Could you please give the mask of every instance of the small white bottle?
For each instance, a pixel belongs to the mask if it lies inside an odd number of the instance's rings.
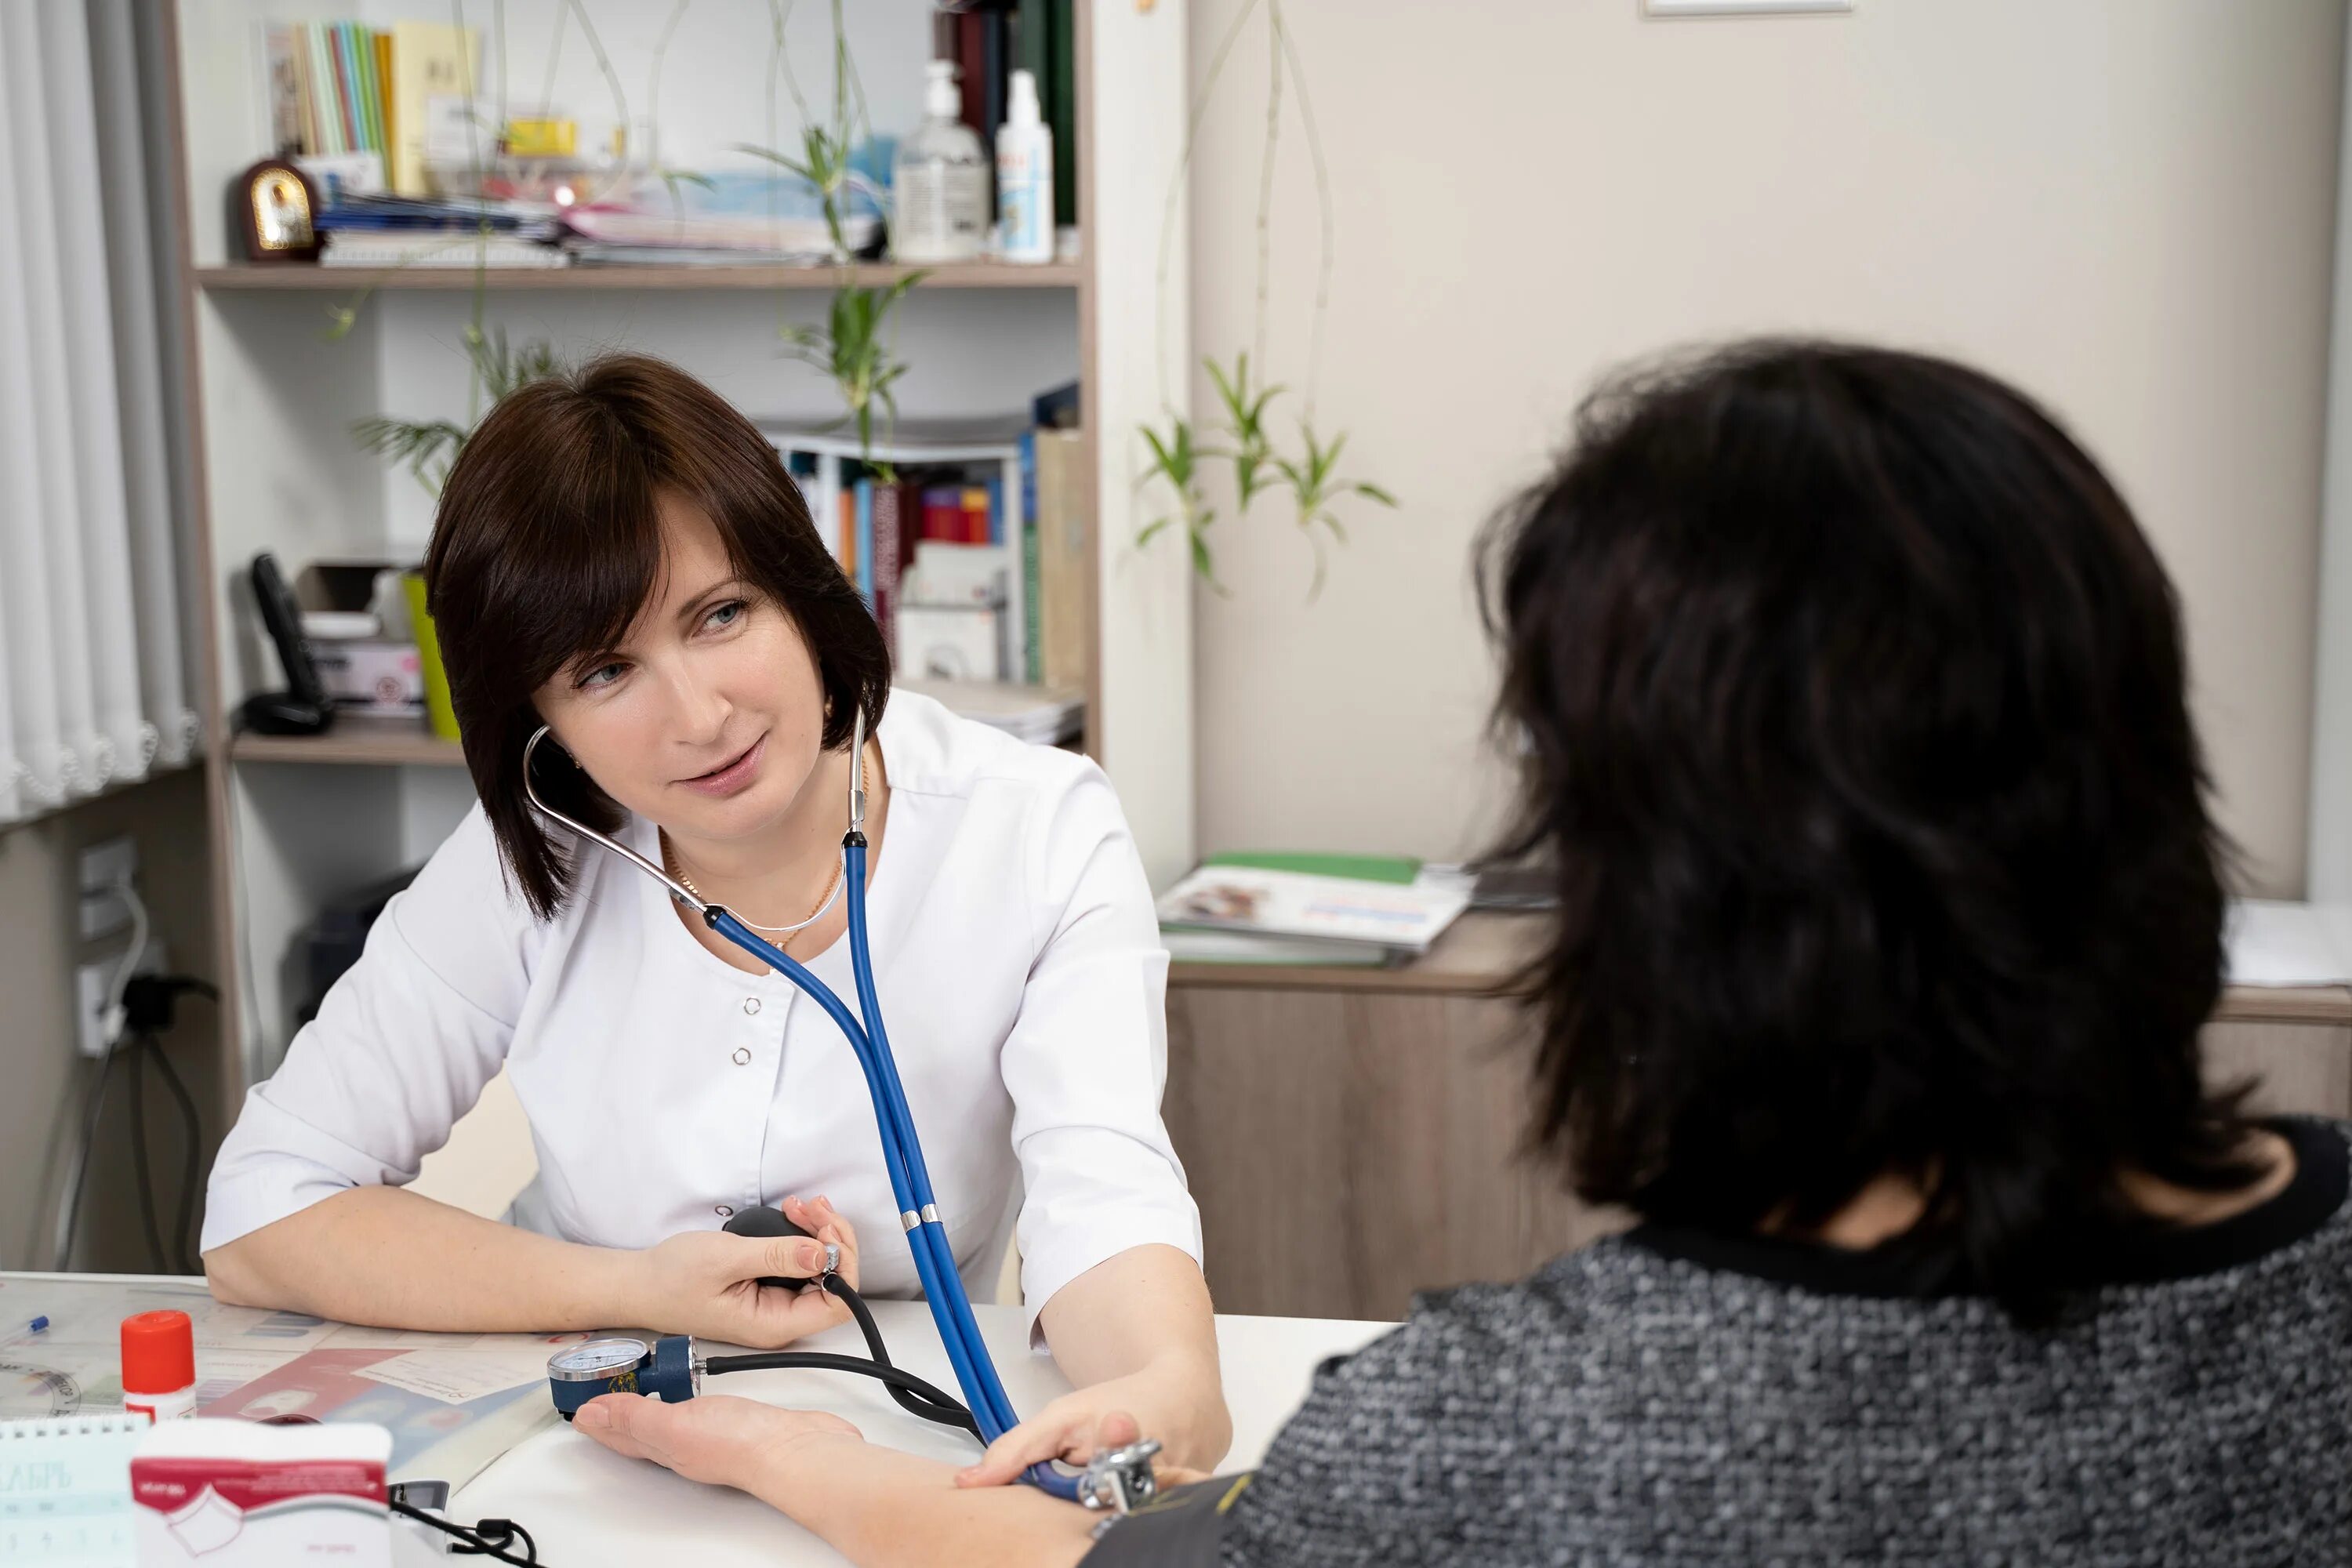
[[[892,250],[896,259],[914,264],[972,260],[983,253],[988,235],[988,163],[980,138],[959,119],[961,102],[954,62],[936,59],[927,64],[926,116],[922,124],[900,144],[894,159]]]
[[[1007,119],[997,133],[995,144],[999,213],[999,252],[1004,261],[1029,264],[1050,263],[1055,253],[1053,147],[1051,131],[1042,121],[1034,77],[1030,71],[1012,71]]]

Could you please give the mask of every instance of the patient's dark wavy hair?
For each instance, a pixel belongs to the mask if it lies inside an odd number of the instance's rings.
[[[1496,725],[1524,762],[1518,812],[1497,852],[1557,865],[1558,926],[1526,981],[1540,1019],[1533,1132],[1584,1195],[1664,1221],[1729,1231],[1820,1223],[1881,1172],[1913,1173],[1932,1194],[1916,1244],[2030,1321],[2064,1310],[2077,1244],[2137,1218],[2117,1181],[2128,1167],[2200,1191],[2244,1184],[2242,1090],[2208,1092],[2198,1039],[2222,983],[2225,845],[2206,810],[2207,782],[2186,701],[2179,616],[2172,589],[2126,503],[2090,458],[2032,401],[1984,374],[1936,357],[1822,342],[1760,342],[1622,375],[1583,405],[1570,455],[1494,521],[1480,546],[1482,606],[1505,663]]]

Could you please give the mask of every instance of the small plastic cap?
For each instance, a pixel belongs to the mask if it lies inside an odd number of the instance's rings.
[[[954,61],[935,58],[927,63],[926,113],[932,118],[958,118],[961,110],[961,92],[958,84],[959,68]]]
[[[192,1321],[186,1313],[176,1310],[156,1310],[136,1314],[122,1321],[121,1327],[121,1384],[126,1393],[165,1394],[192,1386],[195,1383]]]
[[[1041,115],[1034,75],[1029,71],[1017,69],[1011,73],[1008,120],[1024,124],[1040,123]]]

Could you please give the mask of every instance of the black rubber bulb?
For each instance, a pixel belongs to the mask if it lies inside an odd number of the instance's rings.
[[[795,1237],[814,1239],[812,1234],[792,1221],[776,1208],[762,1205],[738,1212],[723,1225],[723,1230],[733,1235],[756,1237]],[[806,1286],[807,1280],[784,1277],[763,1277],[757,1281],[760,1285],[797,1291]]]

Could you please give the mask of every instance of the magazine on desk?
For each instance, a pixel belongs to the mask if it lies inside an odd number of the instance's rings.
[[[1416,954],[1426,951],[1468,904],[1467,889],[1460,885],[1381,882],[1244,866],[1216,865],[1197,868],[1161,896],[1156,908],[1161,926],[1171,931],[1202,930],[1315,942]]]

